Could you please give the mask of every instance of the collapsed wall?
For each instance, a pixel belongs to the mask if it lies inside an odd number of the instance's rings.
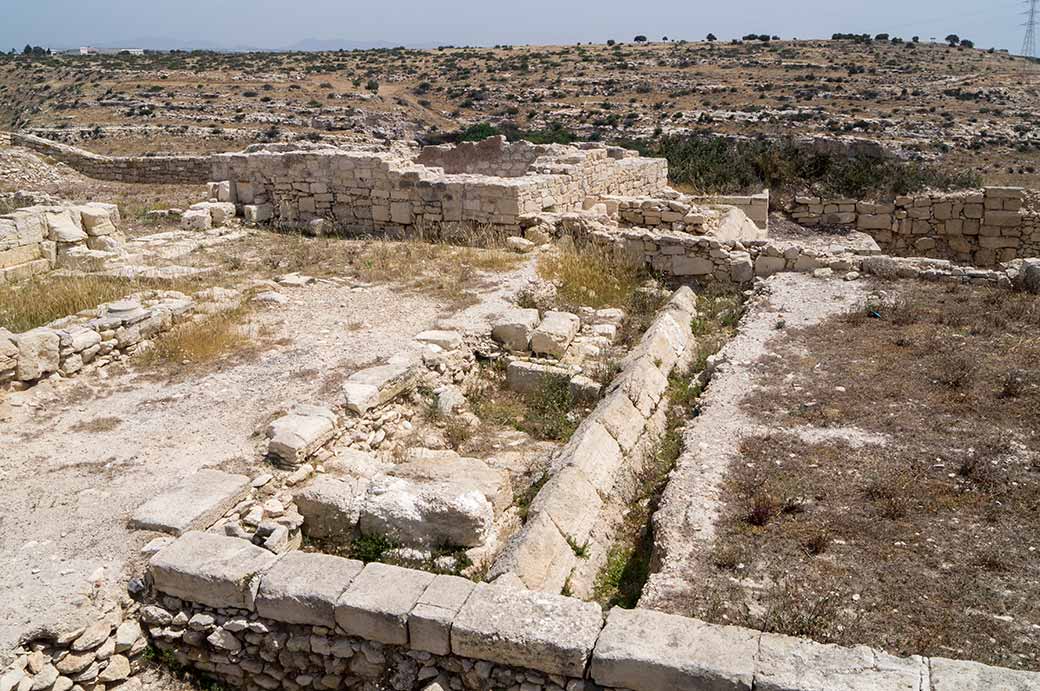
[[[1024,189],[1005,187],[987,187],[982,190],[951,194],[932,194],[898,197],[892,202],[872,202],[814,197],[796,197],[790,211],[793,219],[805,226],[834,226],[855,228],[871,235],[886,252],[904,256],[921,256],[947,259],[982,267],[989,267],[1018,258],[1040,256],[1040,213],[1024,210]]]

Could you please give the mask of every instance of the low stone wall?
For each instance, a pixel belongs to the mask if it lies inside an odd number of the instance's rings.
[[[79,148],[23,133],[11,133],[11,145],[24,147],[58,160],[83,174],[96,179],[132,183],[197,183],[201,184],[211,180],[211,156],[199,156],[110,157],[96,154]]]
[[[891,202],[867,202],[848,199],[825,199],[817,197],[796,197],[790,212],[795,221],[807,226],[823,225],[853,227],[870,234],[886,252],[897,255],[942,258],[983,267],[990,267],[1013,259],[1040,256],[1040,214],[1023,210],[1024,189],[1018,188],[988,187],[982,190],[946,195],[902,196]]]
[[[99,306],[94,317],[71,316],[47,326],[16,334],[0,328],[0,384],[15,381],[30,383],[54,373],[70,376],[92,363],[102,364],[112,357],[131,352],[141,343],[170,328],[192,310],[194,303],[187,295],[172,291],[148,291],[131,295],[127,299]]]
[[[558,594],[567,586],[573,593],[591,593],[594,577],[605,560],[622,512],[638,490],[637,476],[664,427],[664,416],[668,404],[665,396],[671,371],[685,366],[694,351],[690,323],[696,313],[694,293],[686,286],[675,293],[625,360],[621,371],[600,401],[551,464],[550,477],[530,505],[526,524],[499,555],[489,572],[489,578],[521,583],[525,588]]]
[[[366,565],[340,557],[292,552],[278,557],[241,539],[189,532],[151,558],[149,602],[140,608],[140,619],[153,644],[186,665],[245,691],[261,689],[507,689],[514,691],[579,691],[604,687],[637,691],[672,689],[776,689],[816,691],[826,687],[930,690],[997,688],[1021,691],[1040,688],[1040,675],[938,658],[899,658],[864,647],[847,648],[729,626],[720,626],[648,610],[612,609],[605,619],[598,605],[575,599],[374,563]]]
[[[757,227],[764,230],[768,228],[770,196],[769,189],[755,195],[695,195],[690,198],[698,204],[711,205],[721,205],[734,206],[742,211],[755,223]]]

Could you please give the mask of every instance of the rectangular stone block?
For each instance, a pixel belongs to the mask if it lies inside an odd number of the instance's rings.
[[[412,649],[424,651],[439,655],[447,655],[451,652],[450,637],[453,620],[476,586],[472,581],[457,576],[437,575],[423,594],[408,618],[409,644]]]
[[[434,578],[433,574],[380,563],[370,563],[354,579],[337,602],[335,613],[336,623],[348,634],[391,645],[408,645],[408,616]]]
[[[602,628],[602,612],[598,605],[566,597],[481,583],[477,585],[455,619],[451,634],[451,646],[453,654],[499,664],[517,666],[568,677],[582,677],[590,655]]]
[[[975,662],[937,658],[930,658],[930,671],[931,691],[979,691],[984,689],[998,691],[1040,691],[1040,673],[991,667]]]
[[[137,509],[130,520],[130,528],[159,531],[178,536],[192,530],[206,529],[220,518],[246,495],[250,486],[250,479],[243,475],[228,474],[215,469],[203,469],[183,480],[170,490],[151,499]]]
[[[591,676],[599,685],[630,689],[634,691],[657,691],[661,689],[710,689],[714,691],[751,691],[759,633],[736,627],[710,625],[700,621],[644,609],[626,610],[616,607],[611,610],[592,656]]]
[[[254,611],[255,598],[263,573],[275,563],[277,556],[265,549],[258,547],[243,539],[202,532],[189,532],[155,554],[149,563],[149,570],[154,586],[158,591],[195,603],[216,608],[234,608]]]
[[[335,608],[340,597],[349,585],[365,566],[362,562],[324,554],[297,552],[289,552],[276,562],[262,578],[256,597],[256,611],[261,616],[285,623],[324,626],[332,629],[335,625]]]

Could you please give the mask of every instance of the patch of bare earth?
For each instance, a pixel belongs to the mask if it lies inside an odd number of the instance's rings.
[[[811,326],[791,328],[759,364],[761,385],[743,401],[743,410],[758,423],[742,441],[721,487],[722,507],[702,586],[680,605],[686,614],[849,645],[866,643],[896,653],[968,658],[995,665],[1036,670],[1040,667],[1040,381],[1038,374],[1040,302],[1033,297],[970,287],[909,283],[887,288],[880,300]]]

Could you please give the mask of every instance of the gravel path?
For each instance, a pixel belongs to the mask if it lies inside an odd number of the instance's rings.
[[[284,288],[291,304],[260,308],[257,331],[270,346],[256,353],[242,355],[216,371],[198,375],[177,374],[171,381],[146,371],[91,372],[69,380],[45,382],[25,392],[0,395],[0,593],[0,663],[25,630],[74,617],[96,594],[118,593],[123,588],[146,534],[132,534],[126,527],[128,516],[141,504],[204,466],[258,474],[263,466],[258,451],[264,424],[272,413],[297,401],[338,403],[340,380],[354,369],[413,346],[416,333],[449,323],[458,330],[489,331],[488,318],[508,307],[508,301],[534,274],[532,261],[515,271],[494,276],[480,303],[454,313],[433,300],[382,284],[359,289],[322,283],[306,288]]]
[[[762,432],[763,427],[743,410],[742,402],[757,386],[764,385],[762,369],[757,363],[788,335],[786,329],[813,325],[864,302],[868,291],[868,285],[861,281],[820,280],[805,274],[785,273],[776,275],[766,282],[767,289],[753,298],[735,336],[720,352],[721,362],[701,400],[701,414],[690,423],[684,432],[684,449],[670,477],[659,508],[653,517],[655,534],[654,561],[659,566],[644,588],[639,606],[668,611],[680,611],[683,595],[696,589],[699,584],[698,571],[712,543],[715,525],[721,506],[719,486],[730,464],[739,458],[739,446],[745,437]],[[785,329],[776,328],[780,320],[785,321]]]

